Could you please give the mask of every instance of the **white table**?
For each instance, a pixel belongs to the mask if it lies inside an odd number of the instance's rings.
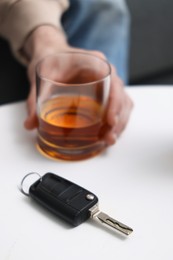
[[[173,144],[173,87],[135,87],[127,89],[135,104],[131,119],[125,131],[117,143],[104,154],[89,160],[78,162],[59,162],[48,159],[39,154],[35,147],[35,132],[28,132],[22,127],[26,114],[24,102],[0,106],[0,118],[1,122],[0,133],[1,138],[0,153],[0,248],[0,260],[58,260],[67,260],[71,259],[82,260],[94,259],[125,260],[129,259],[138,260],[154,259],[161,260],[173,260],[173,254]],[[18,186],[24,175],[32,171],[36,171],[40,173],[53,172],[73,181],[95,193],[100,198],[100,208],[111,216],[132,227],[134,231],[130,236],[125,237],[102,228],[91,220],[75,228],[71,227],[39,206],[19,191]]]

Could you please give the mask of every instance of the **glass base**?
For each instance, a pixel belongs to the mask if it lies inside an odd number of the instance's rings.
[[[53,146],[48,145],[40,140],[41,139],[38,139],[37,148],[40,153],[45,156],[49,158],[57,160],[76,161],[88,159],[94,157],[99,154],[105,150],[106,146],[104,142],[97,143],[86,147],[72,148],[68,148]]]

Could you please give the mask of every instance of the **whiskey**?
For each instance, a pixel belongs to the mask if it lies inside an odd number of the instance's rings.
[[[38,137],[38,144],[40,149],[46,154],[54,158],[69,160],[78,160],[88,158],[93,156],[100,152],[105,147],[103,138],[106,130],[106,123],[104,119],[103,113],[104,113],[102,106],[90,97],[88,96],[72,96],[61,96],[55,97],[43,103],[42,104],[38,117],[39,118]]]

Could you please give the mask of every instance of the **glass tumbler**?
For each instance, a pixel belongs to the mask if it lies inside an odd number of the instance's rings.
[[[105,149],[106,146],[104,138],[107,129],[106,114],[108,104],[110,88],[110,80],[111,68],[108,62],[96,56],[83,52],[66,52],[48,56],[39,62],[36,67],[37,106],[38,126],[37,146],[41,153],[55,159],[60,159],[72,161],[86,159],[95,156]]]

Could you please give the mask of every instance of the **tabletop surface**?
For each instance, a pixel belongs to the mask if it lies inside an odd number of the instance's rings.
[[[1,140],[0,153],[1,176],[0,201],[1,208],[0,219],[0,260],[19,260],[58,259],[65,260],[74,259],[78,260],[99,259],[142,260],[146,259],[173,260],[172,240],[173,226],[173,94],[173,87],[129,87],[127,91],[134,101],[134,108],[128,126],[115,145],[102,154],[94,158],[79,162],[68,162],[51,160],[40,155],[35,146],[36,131],[28,132],[23,127],[23,122],[26,116],[25,103],[21,102],[0,107],[1,126],[0,131]],[[42,175],[47,172],[53,172],[82,186],[96,194],[99,198],[100,209],[114,218],[131,227],[135,230],[130,236],[126,237],[118,233],[107,230],[90,219],[78,227],[73,228],[38,205],[19,191],[19,185],[25,174],[35,171]]]

